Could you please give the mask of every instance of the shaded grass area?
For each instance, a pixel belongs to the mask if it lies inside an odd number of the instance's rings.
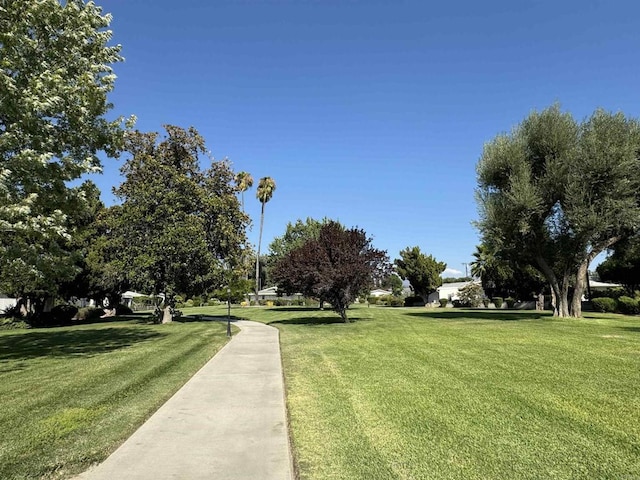
[[[225,326],[217,322],[177,323],[165,325],[147,324],[137,319],[71,327],[0,332],[0,397],[2,401],[0,412],[0,479],[67,478],[102,460],[132,433],[226,343]]]
[[[640,478],[640,319],[615,315],[591,315],[579,320],[555,319],[539,312],[435,309],[352,308],[350,315],[356,322],[342,325],[333,313],[305,309],[249,308],[234,310],[232,314],[278,326],[280,330],[292,437],[300,479],[551,479]]]

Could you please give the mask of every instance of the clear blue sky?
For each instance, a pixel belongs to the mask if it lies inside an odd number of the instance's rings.
[[[154,0],[96,0],[112,16],[113,41],[122,45],[126,62],[114,66],[118,79],[111,97],[116,115],[136,114],[141,131],[160,131],[163,124],[197,127],[215,158],[229,157],[236,171],[247,170],[256,179],[271,175],[278,187],[266,208],[263,249],[295,219],[328,217],[366,230],[378,248],[386,249],[393,260],[404,247],[416,245],[448,264],[450,276],[464,271],[463,263],[470,261],[479,237],[471,223],[478,217],[475,201],[476,165],[485,142],[516,125],[533,109],[542,109],[557,101],[580,120],[599,107],[640,117],[639,3],[634,1],[464,1],[252,0],[178,1]],[[120,161],[107,161],[102,176],[96,178],[107,204],[113,204],[110,188],[119,183]],[[249,240],[257,244],[260,211],[254,188],[245,194],[245,203],[254,223]]]

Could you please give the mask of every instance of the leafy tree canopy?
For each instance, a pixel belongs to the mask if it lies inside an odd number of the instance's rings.
[[[327,224],[330,220],[326,218],[318,220],[309,217],[303,222],[300,218],[293,225],[290,221],[287,225],[285,233],[281,236],[275,237],[269,245],[268,263],[272,266],[280,259],[282,258],[295,248],[299,247],[310,239],[317,239],[322,226]]]
[[[389,275],[382,279],[381,286],[392,291],[392,295],[397,296],[401,296],[403,291],[403,282],[401,278],[395,273],[390,273]]]
[[[421,296],[426,303],[430,294],[435,292],[438,287],[442,285],[441,273],[446,269],[446,263],[437,261],[432,255],[426,255],[421,252],[419,246],[405,248],[400,253],[400,259],[395,259],[396,270],[399,276],[403,279],[409,281],[415,295]]]
[[[486,145],[478,165],[478,184],[477,197],[480,209],[479,227],[484,242],[494,245],[497,251],[504,252],[511,258],[521,255],[530,258],[549,284],[555,299],[555,316],[579,316],[589,263],[601,252],[636,230],[640,224],[640,178],[637,174],[640,164],[640,123],[619,113],[613,114],[599,110],[583,122],[576,122],[570,114],[561,112],[559,106],[555,105],[541,112],[533,112],[510,133],[500,135]],[[569,302],[569,286],[575,286],[573,296]]]
[[[334,310],[347,322],[347,308],[359,295],[369,290],[374,283],[374,279],[388,274],[390,266],[386,252],[375,249],[364,231],[356,228],[347,229],[335,221],[329,221],[321,226],[317,238],[309,238],[302,245],[295,247],[282,257],[275,265],[273,275],[279,288],[289,293],[297,292],[329,302]]]
[[[110,209],[104,219],[106,226],[104,238],[97,245],[105,259],[98,267],[104,275],[111,275],[145,293],[164,294],[171,298],[176,292],[192,297],[230,283],[236,269],[242,269],[242,254],[246,244],[245,232],[248,221],[235,194],[234,175],[228,161],[212,162],[210,169],[201,172],[198,157],[206,152],[204,140],[193,127],[187,130],[174,126],[166,126],[167,136],[159,142],[156,133],[135,132],[128,135],[126,149],[131,155],[120,171],[126,176],[124,182],[114,190],[123,203]],[[168,320],[167,309],[164,322]]]
[[[602,281],[622,284],[630,295],[633,295],[635,291],[640,290],[640,237],[637,235],[619,242],[614,246],[611,253],[596,269],[598,276]]]
[[[30,2],[11,0],[2,2],[0,13],[0,274],[2,291],[16,295],[53,294],[58,282],[71,279],[78,271],[69,253],[69,242],[73,233],[75,212],[90,208],[86,203],[85,190],[81,187],[69,187],[68,182],[80,178],[84,173],[100,171],[98,152],[103,151],[109,156],[115,156],[121,145],[123,131],[121,119],[109,121],[104,117],[111,107],[106,96],[113,89],[115,76],[110,65],[122,60],[119,46],[110,46],[109,15],[102,15],[100,7],[78,0],[69,0],[62,4],[56,0]]]

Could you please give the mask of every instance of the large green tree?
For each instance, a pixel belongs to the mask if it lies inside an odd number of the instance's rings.
[[[437,288],[442,285],[441,273],[446,269],[446,263],[437,261],[432,255],[426,255],[420,251],[419,246],[405,248],[400,253],[400,258],[394,261],[398,275],[404,280],[408,280],[415,294],[423,298],[426,303],[430,294],[436,291]]]
[[[269,245],[268,262],[268,267],[271,268],[282,258],[292,250],[302,245],[308,240],[313,239],[318,237],[321,227],[330,221],[326,218],[317,221],[309,216],[304,222],[300,218],[294,223],[289,222],[283,235],[274,238]]]
[[[0,277],[0,288],[7,293],[22,296],[53,295],[59,282],[70,279],[78,272],[66,247],[73,233],[72,216],[75,211],[86,208],[83,188],[69,186],[69,182],[89,172],[100,171],[98,152],[103,151],[108,156],[115,156],[121,144],[123,129],[121,120],[108,121],[105,116],[111,107],[106,98],[116,80],[111,65],[122,60],[119,46],[110,46],[111,33],[108,29],[111,17],[101,13],[101,9],[91,2],[46,0],[34,1],[7,0],[0,3]]]
[[[112,208],[104,220],[108,226],[102,241],[96,243],[107,258],[102,267],[103,274],[128,284],[143,292],[165,296],[163,323],[171,320],[171,299],[177,292],[190,296],[199,295],[233,281],[236,270],[242,268],[242,253],[246,245],[247,216],[241,211],[234,182],[234,175],[227,161],[215,162],[205,171],[200,170],[199,157],[206,152],[204,140],[193,127],[188,130],[173,126],[166,126],[167,136],[159,142],[156,133],[132,133],[128,135],[126,151],[131,155],[121,169],[126,180],[114,191],[123,203]]]
[[[361,294],[369,290],[374,283],[375,279],[387,275],[390,269],[386,252],[375,249],[364,231],[356,228],[347,229],[337,222],[329,221],[322,226],[316,238],[310,238],[288,252],[276,263],[273,274],[279,288],[288,293],[300,292],[305,295],[329,302],[334,310],[339,314],[344,322],[348,322],[347,311],[350,304]]]
[[[510,133],[500,135],[486,145],[477,167],[478,177],[477,197],[480,211],[479,228],[484,240],[496,246],[497,251],[505,251],[510,258],[520,255],[530,258],[549,284],[554,298],[554,315],[563,316],[581,316],[581,298],[584,291],[589,264],[597,255],[637,229],[640,222],[640,178],[637,173],[640,167],[640,126],[636,120],[627,118],[621,113],[614,114],[598,110],[583,122],[576,122],[570,114],[562,112],[556,104],[541,112],[533,112]],[[574,295],[568,297],[572,286]]]

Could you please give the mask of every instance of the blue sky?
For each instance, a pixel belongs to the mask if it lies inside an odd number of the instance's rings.
[[[386,249],[393,260],[403,248],[416,245],[454,269],[446,274],[457,275],[471,259],[479,236],[471,223],[478,217],[474,196],[477,163],[485,143],[520,122],[531,110],[544,108],[556,102],[580,120],[599,107],[640,117],[640,35],[638,31],[640,4],[633,1],[466,1],[250,0],[183,1],[147,0],[96,0],[112,16],[113,42],[121,44],[126,61],[115,66],[118,79],[111,97],[116,115],[137,115],[137,129],[160,132],[163,124],[197,127],[217,160],[228,156],[236,171],[249,171],[256,181],[262,176],[273,176],[278,188],[266,208],[262,250],[295,219],[328,217],[365,230],[378,248]],[[112,204],[111,187],[118,184],[121,161],[108,160],[102,176],[95,178],[107,204]],[[245,193],[246,208],[254,223],[248,237],[257,244],[260,206],[254,189]]]

